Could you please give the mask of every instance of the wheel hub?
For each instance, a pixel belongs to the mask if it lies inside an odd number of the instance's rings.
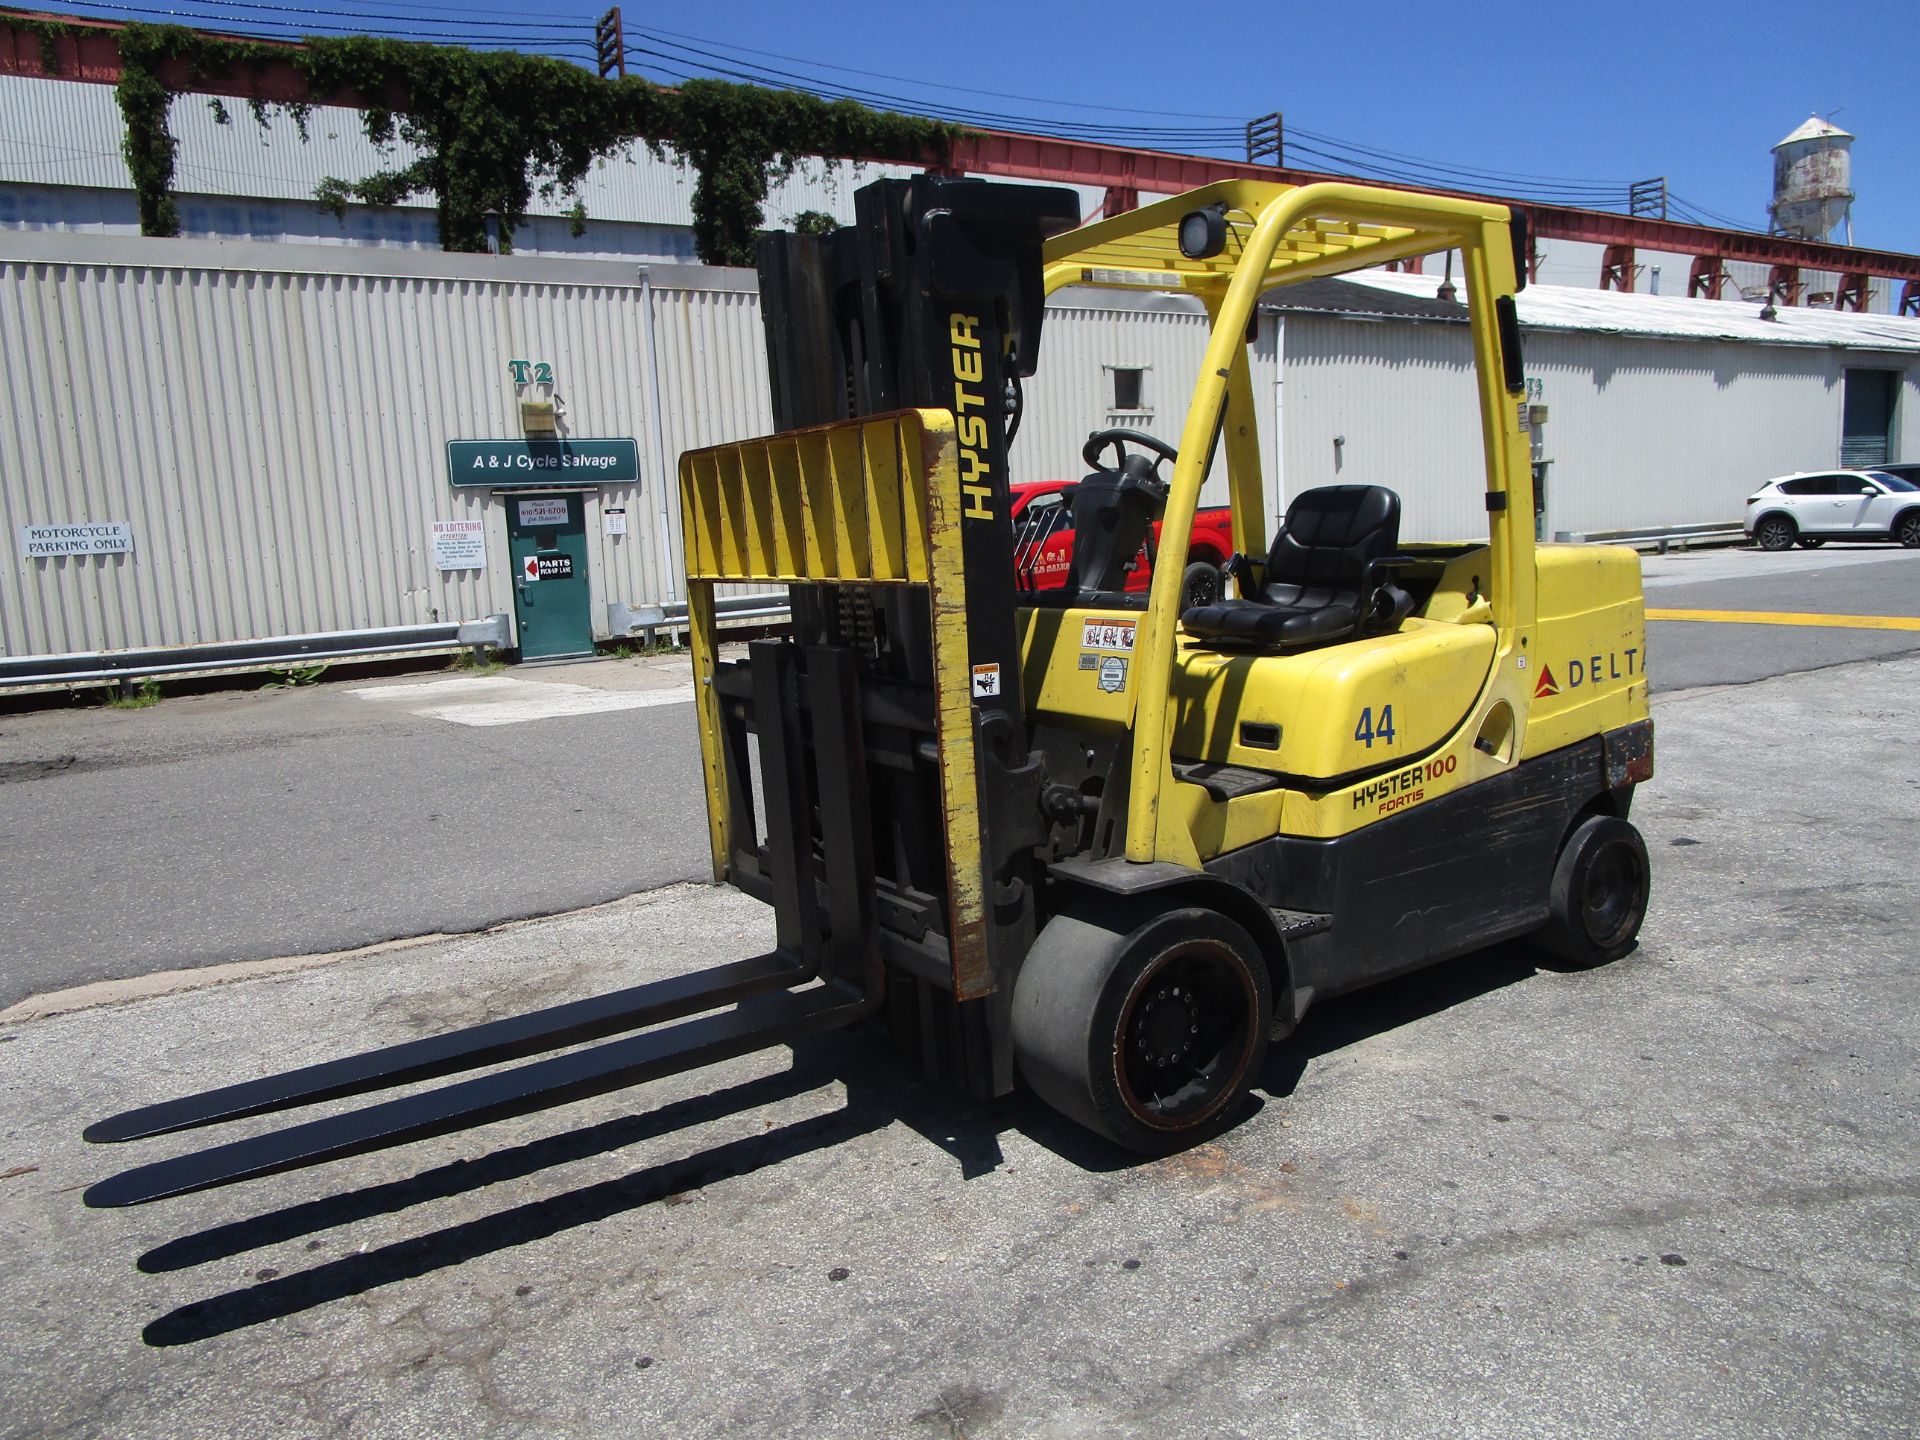
[[[1133,1045],[1143,1062],[1158,1068],[1165,1068],[1191,1053],[1200,1029],[1197,1001],[1193,992],[1176,984],[1158,988],[1138,1010],[1133,1028]]]

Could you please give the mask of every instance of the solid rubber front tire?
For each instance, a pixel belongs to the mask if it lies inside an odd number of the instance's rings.
[[[1244,929],[1213,910],[1191,907],[1161,912],[1127,932],[1066,914],[1051,918],[1030,950],[1017,980],[1013,1008],[1013,1038],[1021,1072],[1031,1088],[1059,1113],[1128,1149],[1151,1156],[1170,1153],[1215,1135],[1232,1119],[1264,1059],[1271,1019],[1271,986],[1265,959]]]
[[[1537,944],[1571,964],[1582,967],[1596,966],[1620,958],[1634,947],[1650,896],[1650,868],[1644,841],[1633,824],[1611,816],[1591,816],[1576,827],[1564,845],[1553,874],[1550,891],[1550,920],[1534,937]]]

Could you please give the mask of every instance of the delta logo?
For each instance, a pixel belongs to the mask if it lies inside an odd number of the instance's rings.
[[[1565,660],[1563,669],[1568,681],[1567,689],[1577,690],[1586,685],[1599,685],[1623,679],[1631,679],[1643,673],[1643,652],[1639,646],[1620,650]],[[1542,664],[1533,698],[1544,698],[1561,695],[1562,691],[1550,664]]]

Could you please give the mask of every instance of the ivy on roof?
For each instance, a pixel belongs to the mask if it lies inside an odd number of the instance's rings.
[[[791,92],[701,78],[668,90],[636,76],[605,81],[565,61],[540,56],[365,37],[308,37],[300,48],[206,35],[181,26],[129,23],[118,34],[123,74],[115,92],[128,130],[123,143],[145,235],[174,236],[181,228],[172,190],[177,143],[167,123],[173,99],[223,77],[290,63],[317,97],[352,91],[364,97],[363,130],[377,146],[402,140],[422,153],[411,162],[356,179],[326,178],[315,197],[342,215],[348,201],[391,206],[421,194],[434,197],[443,250],[475,252],[489,250],[488,217],[496,219],[499,250],[510,252],[513,232],[526,218],[534,196],[573,195],[575,234],[586,219],[577,189],[594,163],[641,141],[662,156],[672,153],[696,172],[692,203],[697,252],[707,264],[750,265],[769,185],[810,155],[851,155],[916,163],[944,160],[962,129],[944,123]],[[273,111],[290,115],[304,141],[311,105],[255,103],[251,109],[264,122]],[[49,53],[61,34],[77,36],[80,28],[42,21],[29,26]],[[161,78],[164,70],[184,67],[187,79],[176,89]],[[378,102],[397,95],[404,103],[389,109]]]

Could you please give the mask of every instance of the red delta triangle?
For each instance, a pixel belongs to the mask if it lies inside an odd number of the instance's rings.
[[[1536,699],[1560,694],[1560,688],[1552,675],[1550,666],[1543,664],[1534,695]]]

